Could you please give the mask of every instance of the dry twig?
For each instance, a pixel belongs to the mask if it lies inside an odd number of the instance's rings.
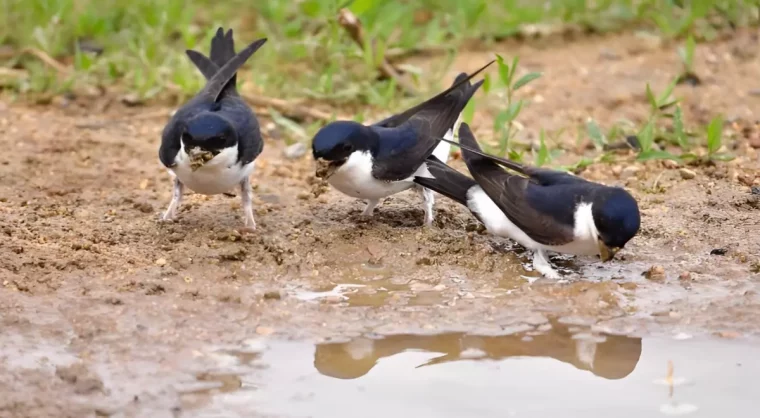
[[[367,46],[362,25],[360,20],[352,12],[344,8],[339,11],[338,20],[339,24],[344,28],[355,43],[361,48],[372,47],[371,45]],[[384,56],[379,64],[378,69],[382,75],[395,79],[398,85],[409,94],[413,95],[416,94],[416,89],[412,83],[397,70],[394,66],[390,64]]]
[[[18,54],[26,54],[33,55],[47,65],[51,67],[61,74],[69,74],[71,69],[53,58],[45,52],[39,49],[31,47],[28,47],[21,50]]]
[[[281,113],[285,116],[294,119],[302,119],[309,118],[324,121],[328,121],[332,119],[332,115],[322,111],[297,104],[291,103],[285,100],[257,95],[243,95],[244,99],[254,106],[265,107],[271,107]]]

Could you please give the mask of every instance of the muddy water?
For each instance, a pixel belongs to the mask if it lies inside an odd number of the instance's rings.
[[[754,378],[760,374],[760,346],[757,342],[720,339],[698,339],[682,334],[672,338],[642,338],[594,333],[586,329],[556,323],[505,335],[472,335],[459,333],[362,336],[316,344],[299,342],[251,340],[248,350],[218,350],[233,359],[220,359],[217,383],[203,390],[185,390],[181,396],[185,416],[203,417],[220,416],[323,417],[538,417],[571,416],[598,417],[649,417],[679,415],[698,417],[734,417],[753,416],[760,404]],[[232,378],[231,370],[238,370],[239,380]]]

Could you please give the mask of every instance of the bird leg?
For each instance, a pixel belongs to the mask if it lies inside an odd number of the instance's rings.
[[[175,177],[173,182],[173,186],[172,199],[167,209],[160,220],[165,221],[170,221],[175,218],[182,201],[183,194],[184,190],[184,184],[178,179],[180,178]]]
[[[544,250],[539,249],[534,251],[533,261],[533,265],[536,271],[537,271],[547,278],[556,280],[560,279],[559,273],[555,270],[553,268],[548,260]]]
[[[256,223],[253,215],[252,192],[252,188],[250,182],[250,178],[246,176],[244,180],[240,182],[242,208],[244,215],[244,223],[245,227],[243,229],[244,232],[253,232],[256,228]]]
[[[371,217],[375,208],[378,204],[379,203],[379,199],[367,199],[367,204],[364,210],[361,215],[364,217]]]
[[[435,199],[433,191],[427,188],[421,186],[417,186],[417,190],[421,195],[424,201],[424,225],[428,227],[432,225],[434,218],[434,212],[433,208]]]

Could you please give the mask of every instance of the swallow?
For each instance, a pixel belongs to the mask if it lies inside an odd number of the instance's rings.
[[[352,121],[336,121],[326,125],[317,132],[312,141],[312,153],[317,165],[316,176],[322,178],[342,193],[355,198],[364,199],[367,203],[362,215],[369,218],[381,199],[413,187],[422,195],[424,202],[424,224],[429,227],[433,223],[434,192],[414,184],[414,176],[425,172],[425,160],[433,154],[440,160],[447,162],[451,145],[440,141],[441,136],[452,139],[455,126],[460,120],[462,110],[482,84],[484,80],[471,85],[470,80],[494,62],[492,61],[471,74],[460,73],[449,88],[435,96],[405,111],[368,126]]]
[[[561,171],[531,167],[483,153],[468,125],[462,122],[458,134],[463,158],[473,178],[468,177],[431,156],[426,164],[430,175],[415,177],[415,183],[438,192],[467,207],[491,234],[512,239],[533,252],[533,267],[546,278],[559,279],[559,275],[552,267],[546,256],[547,251],[577,255],[599,255],[603,262],[610,261],[638,232],[640,225],[640,214],[636,200],[623,188],[601,185]],[[504,170],[503,166],[519,174],[513,174]]]
[[[224,193],[236,186],[240,188],[245,227],[245,231],[253,231],[256,226],[253,215],[252,194],[250,177],[255,165],[254,161],[264,149],[258,121],[254,113],[238,93],[236,87],[236,75],[241,66],[266,42],[266,38],[258,39],[236,54],[232,29],[225,34],[221,26],[212,39],[209,57],[194,50],[187,50],[186,54],[207,81],[204,88],[178,110],[163,129],[159,155],[160,161],[173,178],[173,196],[168,208],[162,216],[162,220],[167,221],[174,219],[181,203],[185,185],[197,193],[208,195]]]

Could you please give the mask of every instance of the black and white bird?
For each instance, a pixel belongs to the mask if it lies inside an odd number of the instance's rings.
[[[208,195],[224,193],[235,187],[240,188],[246,231],[255,230],[252,201],[252,191],[249,177],[254,168],[254,161],[264,148],[258,121],[255,115],[236,90],[236,76],[239,69],[268,39],[262,38],[252,43],[236,55],[234,46],[233,33],[231,29],[225,34],[220,26],[211,42],[209,58],[194,50],[186,50],[187,55],[207,80],[205,87],[175,113],[163,130],[159,159],[173,177],[173,195],[170,205],[162,217],[163,220],[172,220],[178,212],[185,185],[197,193]]]
[[[485,226],[494,235],[510,238],[534,252],[533,265],[538,272],[549,278],[556,279],[560,277],[547,258],[546,251],[579,255],[600,255],[602,261],[608,261],[635,236],[640,226],[640,212],[636,201],[625,189],[602,185],[559,171],[530,167],[483,153],[468,125],[463,122],[459,129],[459,143],[463,158],[473,178],[468,177],[433,157],[429,157],[427,165],[429,176],[419,176],[414,179],[416,183],[442,194],[466,206]],[[520,174],[512,174],[504,170],[501,165]]]
[[[367,204],[362,216],[370,217],[381,199],[416,186],[413,180],[415,176],[425,173],[425,159],[434,154],[440,161],[448,161],[450,144],[439,141],[441,137],[453,139],[453,133],[464,107],[482,84],[483,80],[472,85],[470,80],[490,65],[492,61],[470,75],[459,73],[452,86],[432,98],[405,111],[368,126],[352,121],[338,121],[330,123],[319,130],[312,141],[312,154],[318,165],[317,176],[325,179],[329,184],[348,196],[366,200]],[[432,225],[434,198],[433,191],[417,186],[424,200],[424,225]]]

